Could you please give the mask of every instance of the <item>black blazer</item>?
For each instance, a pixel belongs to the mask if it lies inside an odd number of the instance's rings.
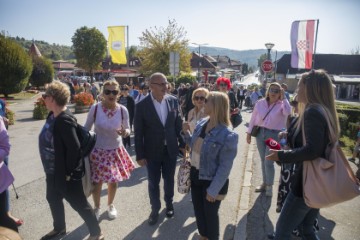
[[[66,112],[62,112],[61,114],[57,116],[54,125],[54,129],[53,136],[55,155],[55,187],[60,191],[66,192],[66,177],[71,171],[77,167],[80,159],[80,143],[77,136],[76,131],[76,125],[77,127],[76,119],[68,109]]]
[[[165,126],[163,126],[154,106],[151,94],[150,94],[137,104],[135,110],[134,124],[135,136],[135,142],[136,160],[146,159],[152,161],[159,161],[162,155],[165,141],[166,139],[168,153],[170,157],[176,159],[180,147],[184,148],[185,144],[184,141],[180,134],[182,127],[182,121],[180,113],[178,100],[174,97],[168,94],[163,97],[167,103],[168,109],[168,114]]]

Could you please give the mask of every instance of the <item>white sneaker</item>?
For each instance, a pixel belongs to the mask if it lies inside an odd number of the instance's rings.
[[[97,220],[99,220],[100,216],[100,213],[101,209],[99,208],[95,208],[94,211],[95,215]]]
[[[112,204],[110,204],[108,208],[108,217],[111,219],[115,219],[117,216],[117,211],[114,205]]]
[[[273,186],[269,185],[265,187],[265,194],[267,197],[271,197],[272,195],[272,187]]]

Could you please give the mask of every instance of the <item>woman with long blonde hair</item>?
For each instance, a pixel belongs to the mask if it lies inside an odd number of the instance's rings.
[[[269,160],[278,161],[281,163],[296,163],[296,169],[292,181],[292,188],[286,199],[276,226],[275,239],[290,239],[292,230],[301,225],[300,232],[303,239],[319,239],[316,234],[313,228],[313,224],[319,213],[319,209],[310,208],[305,203],[303,196],[303,187],[302,183],[303,171],[303,162],[315,160],[319,157],[325,157],[325,151],[328,144],[336,141],[339,137],[340,129],[336,111],[332,84],[329,75],[323,70],[312,70],[303,74],[299,82],[298,87],[299,117],[297,123],[289,127],[287,138],[291,150],[284,150],[278,151],[274,150],[270,150],[270,154],[265,157]],[[306,144],[303,143],[303,132],[305,136]],[[326,123],[328,119],[330,126]]]
[[[186,142],[191,146],[191,193],[197,225],[202,240],[211,239],[219,239],[219,219],[218,212],[221,202],[224,198],[227,192],[229,182],[228,178],[232,167],[233,161],[236,156],[237,152],[238,135],[231,130],[231,124],[229,116],[229,100],[226,93],[218,92],[209,92],[204,111],[209,117],[201,119],[197,124],[193,133],[190,132],[190,126],[188,122],[183,123],[183,131],[185,134]]]

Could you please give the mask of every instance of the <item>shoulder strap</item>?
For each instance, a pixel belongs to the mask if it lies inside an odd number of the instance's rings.
[[[93,114],[94,121],[95,123],[96,119],[97,113],[98,104],[96,104],[95,107],[94,116]]]
[[[276,104],[275,102],[273,106],[270,110],[269,110],[263,119],[264,122],[265,119],[274,107]]]

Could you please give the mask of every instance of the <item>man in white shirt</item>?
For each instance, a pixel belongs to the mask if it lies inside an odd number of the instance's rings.
[[[133,100],[135,100],[135,104],[136,104],[143,100],[149,93],[149,86],[145,84],[142,84],[140,87],[141,93],[139,93],[137,97]]]

